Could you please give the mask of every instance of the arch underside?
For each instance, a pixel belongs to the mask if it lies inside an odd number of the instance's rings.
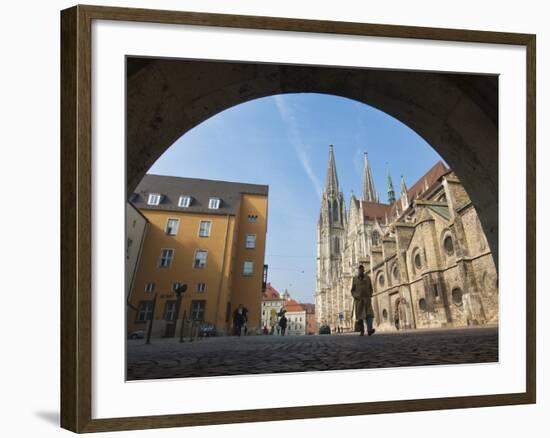
[[[257,98],[280,94],[309,92],[335,95],[355,100],[377,108],[401,121],[420,135],[445,159],[461,180],[477,211],[498,269],[498,76],[492,75],[454,74],[337,67],[288,65],[167,59],[127,58],[127,190],[130,195],[147,170],[178,138],[202,122],[228,108]],[[326,145],[319,145],[319,152],[324,154]]]

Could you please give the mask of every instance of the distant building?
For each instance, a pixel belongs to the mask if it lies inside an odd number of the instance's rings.
[[[306,311],[306,334],[316,334],[318,331],[318,326],[316,318],[315,308],[315,304],[309,303],[304,303],[302,304]]]
[[[267,327],[270,332],[272,327],[274,332],[276,332],[276,326],[278,322],[279,314],[280,310],[284,307],[284,300],[276,289],[269,283],[267,283],[266,289],[263,294],[262,301],[261,324],[262,328]]]
[[[149,223],[130,295],[127,322],[128,331],[145,330],[149,319],[153,319],[152,336],[175,336],[177,323],[184,318],[213,323],[219,333],[230,333],[232,329],[232,313],[240,303],[248,308],[248,326],[251,333],[260,328],[260,318],[267,224],[268,186],[146,174],[129,200]],[[175,291],[182,283],[188,286],[178,309]]]
[[[402,177],[399,196],[397,200],[389,171],[387,185],[389,204],[381,203],[375,189],[367,154],[364,158],[363,192],[359,200],[352,193],[347,214],[337,178],[334,151],[330,146],[325,192],[322,197],[320,214],[317,229],[317,281],[316,302],[317,322],[331,326],[333,330],[340,325],[349,330],[354,326],[353,301],[350,293],[352,277],[356,274],[358,265],[363,264],[374,285],[373,305],[377,330],[393,330],[405,328],[439,328],[498,323],[498,301],[497,274],[493,258],[475,208],[457,176],[440,161],[408,189]]]
[[[286,334],[293,336],[306,334],[306,324],[307,326],[306,310],[303,305],[290,297],[289,293],[285,289],[284,298],[284,305],[285,315],[287,319],[287,327]]]

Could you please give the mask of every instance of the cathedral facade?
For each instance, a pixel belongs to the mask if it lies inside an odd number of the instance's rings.
[[[348,210],[338,183],[334,150],[330,145],[327,174],[317,228],[317,251],[316,316],[319,324],[327,324],[333,329],[342,328],[349,331],[354,327],[353,300],[350,293],[352,279],[361,263],[371,278],[374,288],[373,303],[376,330],[387,331],[401,329],[458,327],[473,325],[494,324],[498,323],[498,279],[492,255],[475,209],[460,181],[452,171],[439,161],[408,189],[402,177],[399,198],[396,199],[391,176],[387,175],[388,203],[381,203],[377,194],[367,154],[364,155],[364,170],[361,199],[357,199],[352,192]]]

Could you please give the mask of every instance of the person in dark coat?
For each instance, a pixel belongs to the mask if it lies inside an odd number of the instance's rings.
[[[287,319],[285,315],[283,314],[279,321],[279,326],[281,330],[281,336],[284,336],[286,331],[287,323]]]
[[[359,265],[358,270],[358,275],[353,278],[351,290],[351,294],[354,299],[354,303],[356,318],[358,320],[360,335],[363,336],[365,331],[364,323],[366,319],[367,327],[367,333],[369,337],[375,333],[373,325],[374,314],[372,304],[373,287],[369,276],[365,274],[363,265]]]
[[[248,332],[248,310],[247,308],[243,306],[242,313],[244,321],[243,324],[244,331],[244,335],[246,336]]]
[[[237,336],[241,336],[242,329],[245,324],[246,320],[246,315],[244,311],[245,308],[244,308],[242,304],[239,304],[238,308],[235,310],[234,315],[234,321],[235,333]]]

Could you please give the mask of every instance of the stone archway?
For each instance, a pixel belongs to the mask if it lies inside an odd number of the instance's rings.
[[[315,92],[346,97],[375,107],[398,119],[422,136],[447,162],[459,176],[475,206],[498,268],[498,78],[494,76],[432,73],[349,68],[159,59],[128,58],[127,69],[127,188],[129,195],[150,167],[180,136],[210,117],[230,107],[261,97],[285,93]]]

